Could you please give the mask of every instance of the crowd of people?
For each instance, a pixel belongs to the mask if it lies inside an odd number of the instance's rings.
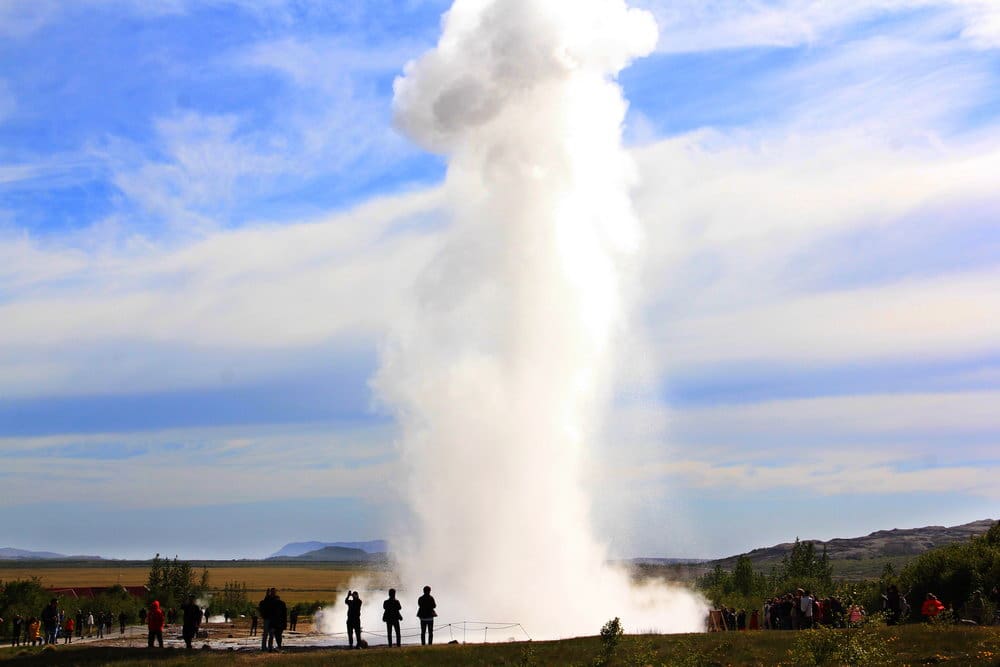
[[[864,621],[868,613],[862,605],[854,603],[845,604],[835,596],[821,597],[813,595],[810,591],[799,588],[794,591],[765,600],[761,608],[749,611],[723,607],[716,611],[715,621],[710,616],[710,630],[794,630],[809,629],[817,626],[840,627],[852,627]],[[884,614],[886,623],[893,626],[911,617],[912,609],[906,598],[894,584],[890,584],[882,595],[880,612]],[[935,594],[928,592],[920,607],[921,618],[926,621],[944,618],[958,622],[964,620],[958,616],[952,607],[941,602]],[[987,623],[985,597],[981,591],[976,591],[971,604],[967,606],[971,622],[977,624]],[[1000,594],[995,588],[991,597],[995,599],[1000,610]]]
[[[74,638],[102,638],[112,635],[115,618],[111,612],[103,611],[98,612],[78,610],[73,614],[61,609],[57,598],[52,598],[38,616],[24,616],[17,614],[11,620],[11,646],[55,644],[61,639],[65,643],[71,643]],[[118,616],[119,633],[124,634],[128,619],[124,610]]]

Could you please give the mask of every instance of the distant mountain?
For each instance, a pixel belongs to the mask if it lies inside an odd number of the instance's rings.
[[[708,562],[708,559],[686,558],[670,558],[648,557],[630,558],[628,562],[637,565],[678,565],[699,564]]]
[[[269,558],[286,557],[296,557],[328,547],[334,547],[359,550],[368,554],[376,554],[388,552],[388,544],[386,540],[373,540],[358,542],[321,542],[315,541],[288,543]]]
[[[387,558],[385,552],[375,553],[370,553],[361,549],[338,546],[326,546],[295,556],[284,556],[270,557],[268,561],[294,561],[331,562],[350,562],[354,563],[383,561]]]
[[[75,555],[69,556],[53,552],[24,550],[15,548],[6,547],[0,549],[0,560],[102,560],[102,557],[89,555]]]
[[[813,543],[818,554],[825,548],[831,561],[858,561],[878,558],[913,557],[935,548],[951,543],[969,540],[973,536],[984,534],[996,521],[992,519],[985,519],[953,527],[931,526],[919,528],[883,530],[874,532],[866,536],[853,538],[838,538],[827,541],[815,540],[805,540]],[[766,569],[779,562],[791,551],[792,543],[783,543],[769,547],[755,549],[747,553],[711,561],[713,567],[717,564],[726,569],[732,569],[740,555],[748,556],[757,569]]]

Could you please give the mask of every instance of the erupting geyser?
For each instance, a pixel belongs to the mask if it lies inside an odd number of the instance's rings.
[[[398,126],[418,143],[449,158],[447,189],[453,221],[447,246],[418,282],[410,316],[399,324],[385,349],[375,388],[395,410],[402,427],[402,454],[411,474],[408,493],[415,519],[409,541],[393,549],[402,558],[403,580],[412,586],[433,584],[445,620],[515,621],[539,638],[596,633],[608,618],[619,615],[628,630],[691,631],[701,628],[705,609],[695,595],[663,585],[634,586],[627,574],[606,564],[606,551],[592,535],[588,494],[583,484],[584,460],[610,395],[616,342],[626,319],[628,274],[642,239],[629,197],[635,170],[620,141],[626,105],[614,77],[633,59],[651,52],[658,34],[650,14],[627,7],[623,0],[457,0],[445,17],[439,46],[409,66],[394,87]]]

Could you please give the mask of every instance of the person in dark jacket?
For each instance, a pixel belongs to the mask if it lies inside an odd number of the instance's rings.
[[[187,649],[191,649],[193,640],[197,633],[202,617],[202,613],[200,608],[196,603],[195,596],[189,596],[186,604],[182,605],[181,610],[183,615],[182,630],[182,635]]]
[[[259,618],[256,611],[251,611],[250,617],[251,619],[250,636],[256,636],[257,632]]]
[[[431,590],[430,586],[423,587],[423,595],[419,597],[417,603],[418,607],[417,616],[420,620],[421,636],[421,645],[433,645],[433,633],[434,617],[438,615],[435,610],[436,606],[436,602],[430,594]]]
[[[271,615],[270,619],[271,625],[271,637],[268,643],[268,647],[271,651],[275,650],[275,644],[277,649],[281,649],[282,645],[282,635],[287,626],[287,622],[288,612],[286,603],[278,595],[275,590],[272,597]]]
[[[393,630],[395,630],[397,647],[401,646],[400,629],[400,621],[402,620],[401,607],[401,603],[395,598],[396,593],[395,589],[389,589],[388,593],[389,597],[384,601],[383,606],[384,611],[383,616],[383,621],[387,626],[388,645],[392,647],[392,636]]]
[[[159,648],[163,648],[163,631],[166,619],[164,612],[162,610],[158,601],[153,601],[151,608],[147,615],[148,641],[148,648],[153,648],[155,640],[158,644]]]
[[[41,622],[45,632],[44,644],[54,644],[56,641],[56,635],[58,626],[59,618],[58,600],[54,597],[50,602],[43,610],[41,614]]]
[[[261,646],[261,650],[264,651],[268,649],[268,640],[271,639],[271,628],[270,617],[272,613],[272,597],[276,591],[273,587],[267,590],[264,598],[258,603],[258,610],[262,623]]]
[[[12,620],[12,646],[16,646],[20,645],[22,632],[24,624],[24,619],[20,614],[16,614]]]
[[[357,591],[349,591],[344,603],[348,606],[347,619],[347,630],[349,642],[349,648],[354,646],[354,638],[356,635],[357,643],[357,648],[361,649],[361,609],[363,604]]]

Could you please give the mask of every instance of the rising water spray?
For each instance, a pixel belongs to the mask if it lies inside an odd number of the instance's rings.
[[[393,548],[400,560],[401,578],[415,589],[431,583],[446,619],[518,622],[536,638],[595,634],[606,620],[618,615],[629,630],[692,631],[702,627],[705,607],[694,594],[663,584],[634,585],[627,572],[608,564],[606,549],[593,535],[589,509],[600,490],[585,487],[586,461],[613,390],[615,353],[627,320],[632,270],[643,239],[629,196],[636,170],[620,139],[627,106],[615,77],[630,61],[654,50],[658,32],[652,17],[617,0],[457,0],[444,17],[439,45],[408,66],[395,83],[396,126],[420,145],[447,157],[448,241],[413,289],[410,312],[398,322],[385,346],[374,388],[401,425],[400,451],[410,477],[406,493],[414,517]]]

